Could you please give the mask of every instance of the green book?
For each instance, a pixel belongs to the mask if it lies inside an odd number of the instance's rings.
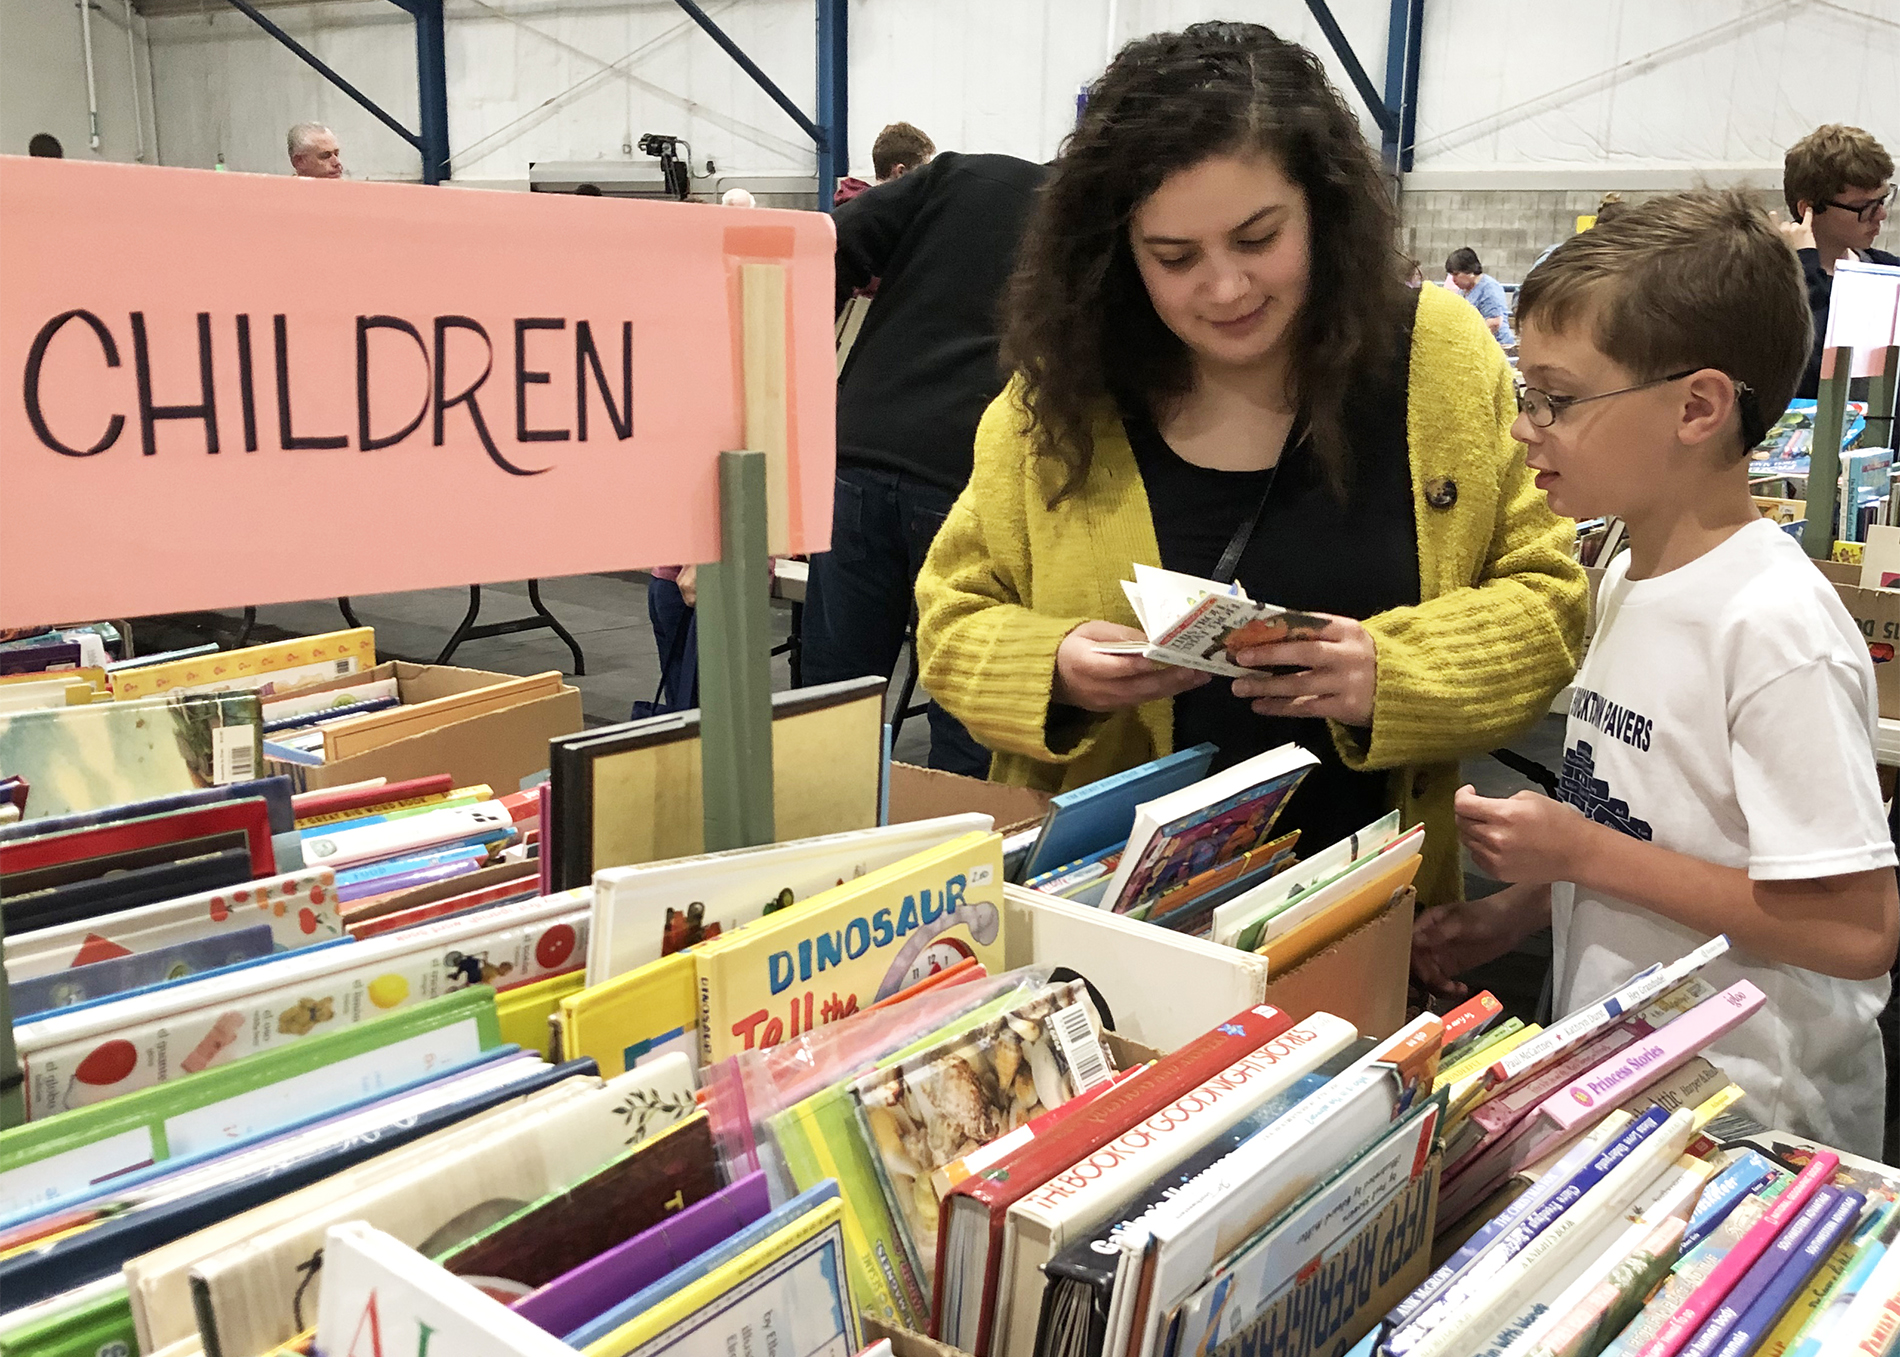
[[[18,1320],[0,1329],[0,1357],[93,1357],[112,1352],[135,1353],[138,1349],[136,1331],[125,1283],[116,1277],[103,1284],[92,1284],[68,1294],[77,1302],[65,1305],[66,1296],[19,1312]]]
[[[466,1062],[501,1044],[493,989],[478,985],[357,1025],[289,1045],[0,1132],[0,1215],[11,1215],[66,1196],[102,1179],[153,1164],[224,1149]]]
[[[825,1178],[836,1179],[840,1190],[851,1292],[861,1310],[879,1320],[920,1331],[928,1326],[932,1279],[921,1277],[880,1182],[874,1149],[867,1143],[852,1092],[856,1077],[833,1085],[769,1119],[767,1125],[800,1192],[809,1190]],[[879,1062],[887,1067],[984,1023],[1022,1002],[1022,993],[1014,989]]]

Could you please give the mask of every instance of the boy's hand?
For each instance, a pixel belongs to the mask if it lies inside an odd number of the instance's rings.
[[[1329,616],[1324,629],[1299,639],[1280,640],[1242,650],[1232,658],[1243,667],[1297,666],[1301,672],[1282,675],[1266,674],[1232,681],[1234,695],[1251,701],[1256,715],[1325,718],[1348,726],[1368,727],[1372,724],[1376,675],[1376,648],[1372,637],[1360,623],[1350,618]]]
[[[1811,205],[1801,216],[1799,220],[1794,222],[1783,221],[1778,213],[1771,214],[1778,230],[1792,251],[1817,248],[1812,228],[1813,212]]]
[[[1509,952],[1525,938],[1549,922],[1549,892],[1547,887],[1509,887],[1488,898],[1439,906],[1422,912],[1415,923],[1411,962],[1412,976],[1425,990],[1446,1000],[1462,1001],[1470,990],[1455,977]]]
[[[1590,823],[1568,805],[1535,792],[1523,791],[1507,799],[1485,798],[1468,785],[1457,791],[1454,806],[1461,838],[1478,870],[1500,881],[1543,885],[1554,881],[1574,879],[1579,842]]]

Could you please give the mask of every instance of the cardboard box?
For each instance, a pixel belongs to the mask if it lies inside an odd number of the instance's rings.
[[[1216,1351],[1216,1357],[1311,1357],[1345,1352],[1377,1327],[1387,1313],[1427,1278],[1443,1156],[1435,1154],[1421,1174],[1394,1193],[1363,1227],[1302,1269],[1295,1284],[1248,1327]],[[865,1317],[866,1340],[889,1339],[894,1357],[965,1357],[958,1349],[912,1331],[885,1325]],[[1010,1352],[995,1357],[1033,1357],[1029,1354]]]
[[[958,774],[894,762],[890,766],[888,822],[894,824],[962,813],[988,813],[994,820],[996,829],[1006,835],[1039,825],[1047,810],[1051,795],[1034,789],[978,779]]]
[[[1873,660],[1877,685],[1879,716],[1891,719],[1900,718],[1900,632],[1900,590],[1862,588],[1855,584],[1836,582],[1835,588],[1847,610],[1863,633]]]
[[[1316,954],[1276,975],[1268,975],[1261,999],[1300,1019],[1316,1011],[1326,1011],[1353,1022],[1363,1036],[1387,1037],[1405,1023],[1416,893],[1409,887],[1398,891],[1380,914]]]
[[[583,729],[582,698],[577,688],[563,684],[557,692],[470,718],[317,767],[294,766],[266,759],[266,774],[288,773],[296,791],[318,790],[383,777],[393,781],[448,772],[455,786],[488,784],[498,796],[518,790],[522,778],[547,769],[549,741]],[[307,693],[394,677],[403,704],[419,703],[516,680],[516,676],[455,667],[391,661],[359,674],[298,690]]]

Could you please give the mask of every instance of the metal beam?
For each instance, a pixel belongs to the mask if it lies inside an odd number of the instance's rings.
[[[227,0],[231,5],[244,14],[282,45],[309,65],[337,88],[351,98],[418,151],[423,149],[422,139],[399,122],[246,0]]]
[[[1399,115],[1383,101],[1330,10],[1327,0],[1306,0],[1307,6],[1324,33],[1334,53],[1344,66],[1355,87],[1383,133],[1389,137],[1399,134]]]
[[[449,177],[450,161],[443,0],[396,0],[414,16],[418,71],[418,106],[423,178],[424,184],[437,184]]]
[[[701,7],[695,0],[675,0],[679,7],[689,15],[818,146],[822,155],[826,142],[825,131],[813,122]]]
[[[818,207],[821,211],[830,209],[836,180],[848,172],[847,139],[848,52],[847,31],[848,0],[817,0],[817,113],[825,136],[818,144]]]
[[[1398,108],[1400,119],[1398,146],[1398,168],[1401,173],[1411,173],[1414,164],[1423,28],[1424,0],[1408,0],[1404,75]]]

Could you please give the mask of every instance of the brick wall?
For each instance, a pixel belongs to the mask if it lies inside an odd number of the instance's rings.
[[[1444,260],[1456,247],[1469,246],[1477,252],[1487,272],[1508,284],[1518,284],[1542,251],[1573,234],[1576,216],[1594,213],[1603,190],[1523,189],[1519,190],[1407,190],[1400,195],[1401,238],[1407,253],[1421,261],[1426,281],[1442,281]],[[1778,187],[1756,192],[1765,208],[1784,211]],[[1644,191],[1625,191],[1625,200],[1636,203],[1656,194]]]

